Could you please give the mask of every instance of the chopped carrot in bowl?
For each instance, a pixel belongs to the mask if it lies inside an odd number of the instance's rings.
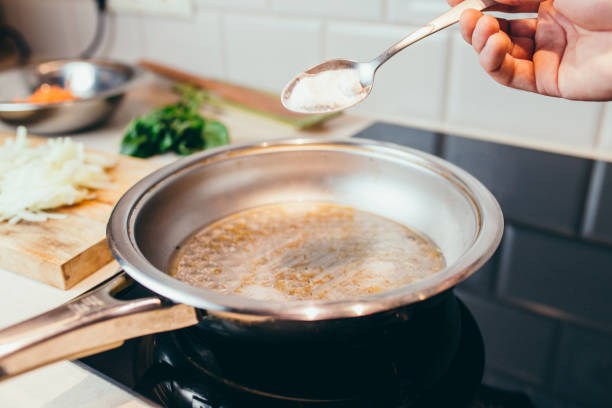
[[[23,100],[16,99],[15,102],[44,103],[50,103],[67,101],[79,99],[79,98],[75,96],[67,89],[65,89],[57,85],[42,84],[34,93],[27,98]]]

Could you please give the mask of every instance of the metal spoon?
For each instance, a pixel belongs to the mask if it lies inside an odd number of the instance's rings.
[[[424,26],[420,28],[392,46],[376,58],[368,62],[359,62],[343,59],[334,59],[315,66],[296,76],[284,89],[281,95],[282,104],[289,110],[302,113],[325,113],[338,111],[351,107],[364,100],[370,94],[373,84],[376,71],[388,60],[396,54],[410,45],[458,22],[462,13],[467,9],[483,10],[495,4],[495,0],[465,0]]]

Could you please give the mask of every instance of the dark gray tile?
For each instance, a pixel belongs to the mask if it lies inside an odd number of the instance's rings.
[[[550,355],[555,339],[557,323],[547,318],[495,303],[489,300],[479,298],[458,290],[458,295],[466,304],[475,317],[482,332],[486,350],[486,366],[488,370],[493,369],[507,373],[531,384],[540,385],[546,383],[549,366]]]
[[[612,164],[604,162],[597,162],[594,167],[587,202],[582,233],[585,238],[600,241],[608,244],[612,244]]]
[[[498,274],[498,295],[504,299],[526,302],[536,307],[544,306],[552,313],[556,310],[570,315],[569,318],[576,319],[587,325],[594,325],[609,329],[612,328],[612,316],[610,305],[612,290],[612,249],[603,246],[589,245],[580,241],[556,236],[510,225],[506,229]]]
[[[498,199],[506,217],[510,220],[550,229],[566,234],[576,234],[581,219],[592,162],[588,160],[533,150],[457,137],[446,137],[442,156],[468,171],[485,184]]]
[[[581,328],[571,325],[563,326],[561,344],[557,358],[558,362],[554,384],[555,391],[559,394],[567,396],[592,406],[601,407],[612,407],[612,337],[603,333]]]
[[[494,285],[500,249],[495,254],[485,265],[466,280],[457,286],[458,289],[479,294],[490,294],[494,289]]]
[[[561,397],[557,397],[550,394],[537,389],[529,389],[527,393],[534,406],[537,408],[589,408],[585,405],[580,404],[582,403],[567,400]]]
[[[504,390],[510,391],[525,392],[529,389],[529,384],[519,380],[507,374],[491,369],[487,369],[484,374],[482,382],[487,385]]]
[[[401,126],[382,122],[377,122],[353,136],[355,137],[364,138],[381,141],[394,143],[413,148],[432,154],[436,154],[439,143],[440,135],[429,131]]]
[[[528,396],[532,403],[537,408],[584,408],[586,407],[566,397],[555,395],[551,390],[539,388],[519,380],[506,374],[493,370],[489,370],[484,373],[483,383],[489,386],[506,391],[519,392],[524,393]]]

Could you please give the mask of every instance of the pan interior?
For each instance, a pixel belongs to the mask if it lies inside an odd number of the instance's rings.
[[[291,300],[325,300],[330,301],[364,297],[402,287],[425,278],[443,269],[445,261],[440,251],[430,240],[401,224],[374,214],[335,204],[302,201],[265,206],[237,213],[211,224],[183,242],[174,256],[168,271],[173,277],[191,285],[229,295],[238,295],[260,300],[286,301]]]
[[[223,217],[244,210],[269,204],[303,201],[337,203],[380,215],[403,224],[432,239],[443,253],[448,265],[453,265],[473,243],[480,227],[480,214],[471,197],[462,184],[451,175],[419,156],[399,156],[330,145],[300,145],[288,148],[254,150],[243,154],[231,154],[217,159],[200,161],[184,168],[159,183],[142,198],[134,224],[134,234],[138,248],[148,261],[159,270],[166,271],[178,244],[199,229]]]

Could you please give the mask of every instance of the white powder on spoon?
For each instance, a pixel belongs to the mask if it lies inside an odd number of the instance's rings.
[[[325,71],[312,75],[306,75],[298,80],[285,103],[288,108],[296,112],[315,113],[321,113],[330,112],[350,106],[362,99],[364,90],[361,84],[358,71],[351,69],[342,69]]]

